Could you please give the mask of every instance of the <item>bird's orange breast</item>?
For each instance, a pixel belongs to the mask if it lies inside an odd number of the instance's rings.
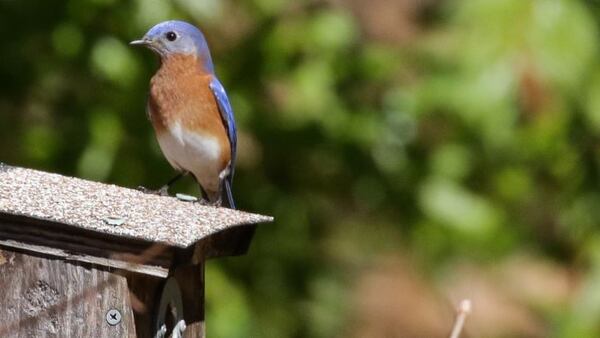
[[[150,82],[150,92],[148,104],[148,111],[150,119],[157,133],[160,134],[167,131],[173,124],[178,123],[189,132],[195,132],[214,137],[220,145],[222,167],[224,168],[230,160],[231,149],[226,129],[222,120],[216,99],[210,88],[210,83],[213,75],[202,70],[200,59],[192,55],[173,55],[162,61],[161,66]]]

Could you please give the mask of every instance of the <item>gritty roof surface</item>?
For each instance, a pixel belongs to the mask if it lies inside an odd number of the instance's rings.
[[[136,190],[33,170],[10,166],[0,163],[0,214],[18,215],[60,223],[103,233],[140,239],[181,247],[187,247],[205,237],[231,227],[273,221],[271,217],[223,208],[204,206],[197,203],[185,202],[173,197],[164,197],[144,193]]]

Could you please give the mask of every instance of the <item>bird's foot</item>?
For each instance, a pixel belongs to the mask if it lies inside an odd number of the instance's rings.
[[[137,189],[138,190],[145,193],[150,194],[152,194],[162,196],[169,196],[168,190],[168,186],[164,185],[166,186],[161,187],[160,189],[156,190],[149,189],[142,186],[138,186]]]
[[[205,198],[202,198],[198,199],[197,203],[203,206],[208,206],[217,207],[221,206],[221,204],[220,200],[215,201],[211,201]]]
[[[197,203],[203,206],[210,206],[212,205],[211,202],[204,198],[201,198],[197,200]]]

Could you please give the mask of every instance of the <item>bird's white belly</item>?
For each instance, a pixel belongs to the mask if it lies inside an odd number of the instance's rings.
[[[219,185],[219,173],[218,162],[221,152],[220,146],[216,138],[199,132],[186,130],[180,123],[173,123],[169,129],[157,135],[158,142],[163,153],[171,165],[176,169],[183,171],[188,171],[193,174],[205,190],[212,191],[218,191]]]

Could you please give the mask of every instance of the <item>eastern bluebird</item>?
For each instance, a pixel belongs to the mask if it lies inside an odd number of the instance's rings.
[[[215,75],[212,61],[207,43],[201,31],[191,24],[181,21],[167,21],[155,25],[139,40],[132,41],[130,45],[143,45],[160,56],[160,67],[150,81],[150,92],[147,104],[147,113],[156,133],[159,145],[168,162],[181,173],[160,190],[166,191],[173,181],[190,172],[198,183],[205,198],[213,205],[219,205],[223,202],[231,208],[235,208],[231,189],[235,163],[237,138],[233,111],[224,88]]]

